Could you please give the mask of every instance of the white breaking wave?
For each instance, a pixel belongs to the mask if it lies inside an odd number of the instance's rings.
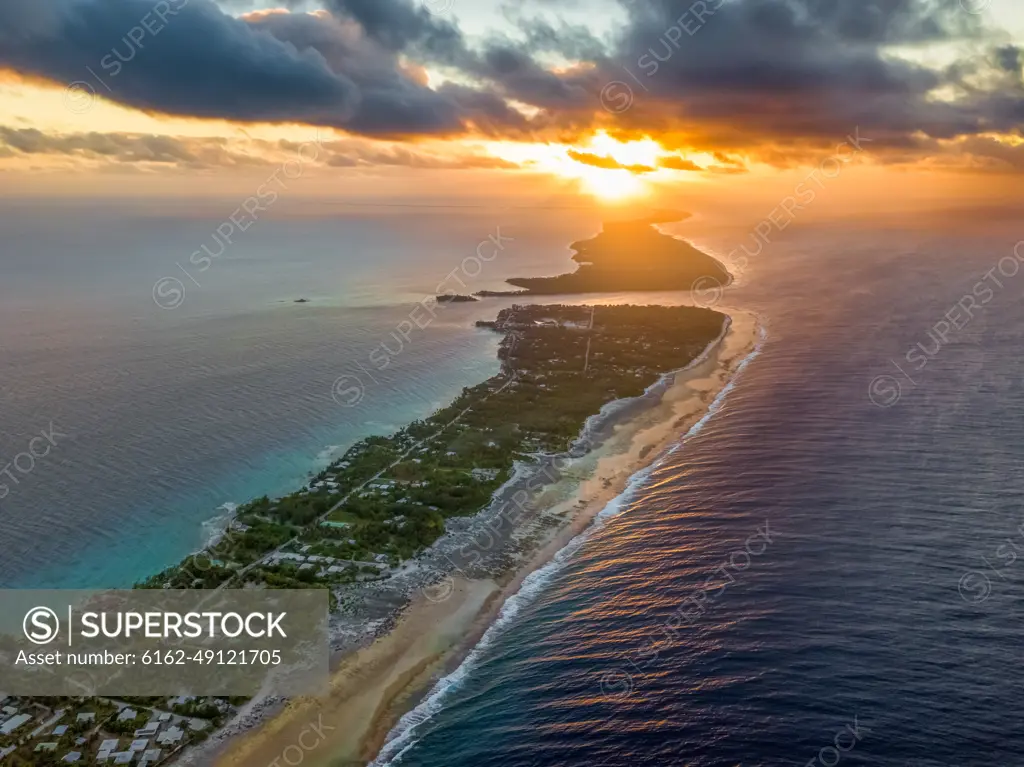
[[[239,505],[232,502],[226,502],[216,509],[222,513],[202,522],[203,542],[200,551],[217,543],[224,535],[228,526],[234,518]]]
[[[632,476],[623,492],[608,502],[589,527],[556,553],[550,562],[528,575],[516,593],[510,596],[502,607],[497,617],[474,648],[454,671],[437,682],[423,701],[402,717],[389,734],[386,743],[369,767],[390,767],[399,763],[404,755],[418,742],[417,735],[420,727],[430,721],[443,709],[447,697],[459,688],[478,664],[483,654],[499,635],[504,627],[513,621],[520,612],[533,601],[565,566],[593,534],[601,530],[609,520],[629,510],[631,504],[653,472],[662,466],[670,456],[701,431],[710,418],[721,409],[728,394],[734,389],[738,377],[751,361],[760,355],[767,340],[767,331],[763,324],[759,326],[759,338],[751,352],[740,361],[729,381],[713,400],[704,416],[693,425],[676,443],[654,462]],[[715,345],[711,344],[702,356],[690,364],[688,368],[700,363]]]

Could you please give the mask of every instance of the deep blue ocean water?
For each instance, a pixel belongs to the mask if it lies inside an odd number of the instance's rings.
[[[381,762],[420,767],[498,764],[513,767],[676,765],[893,765],[925,767],[1024,763],[1020,658],[1024,589],[1024,416],[1024,319],[1020,310],[1024,271],[1014,264],[1013,246],[1024,234],[1005,219],[965,232],[929,220],[889,227],[848,223],[801,227],[752,257],[742,285],[725,293],[723,303],[763,313],[769,338],[762,352],[741,374],[720,412],[658,468],[563,566],[554,565],[527,589],[483,648],[408,719]],[[699,241],[723,254],[743,242],[742,233],[708,226]],[[982,280],[994,290],[986,303],[964,303],[973,316],[950,310]]]

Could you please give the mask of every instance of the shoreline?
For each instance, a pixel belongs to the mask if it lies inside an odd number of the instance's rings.
[[[580,544],[603,526],[603,520],[625,510],[630,494],[665,455],[681,447],[715,411],[743,366],[760,351],[761,327],[755,316],[740,311],[729,317],[720,336],[684,368],[664,374],[639,397],[610,402],[585,422],[577,441],[595,439],[595,448],[581,456],[568,458],[568,469],[537,492],[537,513],[510,526],[497,519],[518,557],[499,574],[466,572],[442,577],[434,586],[420,587],[414,597],[365,634],[336,647],[329,692],[324,698],[256,704],[260,711],[241,715],[224,729],[223,737],[181,760],[190,763],[203,752],[209,763],[227,766],[272,764],[313,723],[323,723],[323,739],[303,756],[310,765],[386,763],[416,738],[416,729],[427,719],[504,623],[518,613],[518,605],[543,588],[546,578],[564,567]],[[532,471],[518,472],[496,495],[494,506],[521,481],[528,481],[545,470],[543,462]],[[489,507],[468,524],[488,522]]]

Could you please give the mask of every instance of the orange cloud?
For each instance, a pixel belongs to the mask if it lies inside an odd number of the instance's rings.
[[[635,173],[647,173],[652,172],[657,169],[649,165],[635,164],[623,164],[611,157],[570,149],[566,152],[571,159],[582,164],[604,169],[625,170]]]

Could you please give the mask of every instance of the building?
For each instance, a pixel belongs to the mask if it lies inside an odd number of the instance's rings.
[[[176,726],[172,726],[156,737],[157,743],[163,745],[174,745],[181,741],[184,736],[184,732]]]
[[[31,720],[32,716],[28,714],[20,714],[13,717],[0,725],[0,735],[9,735]]]

